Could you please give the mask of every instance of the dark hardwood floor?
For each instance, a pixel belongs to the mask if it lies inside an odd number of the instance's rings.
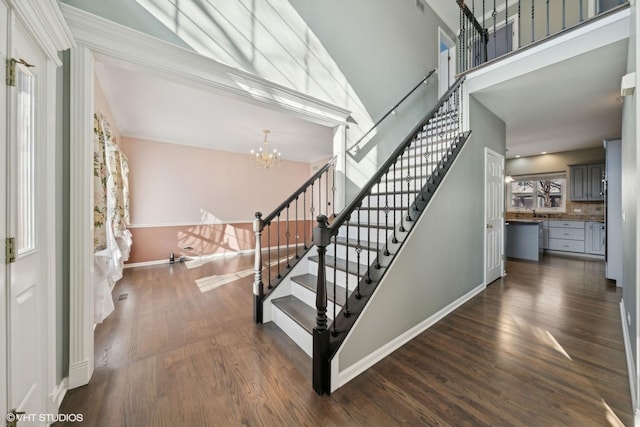
[[[582,426],[633,425],[619,308],[620,291],[605,279],[603,262],[545,256],[541,264],[508,261],[508,276],[492,284],[475,298],[332,395],[318,397],[311,388],[311,360],[276,327],[270,324],[257,326],[252,323],[252,256],[237,256],[190,269],[180,264],[129,269],[113,291],[117,309],[95,331],[95,373],[89,385],[67,392],[60,412],[84,414],[84,425],[93,426],[328,426],[452,425],[533,426]],[[215,288],[215,279],[195,281],[213,275],[230,282]]]

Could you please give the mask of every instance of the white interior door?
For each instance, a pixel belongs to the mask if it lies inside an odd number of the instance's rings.
[[[6,373],[7,355],[7,344],[6,327],[7,318],[6,314],[7,300],[7,271],[4,257],[0,261],[0,305],[1,309],[0,322],[0,343],[2,343],[0,350],[0,416],[7,413],[7,379]],[[6,80],[6,68],[0,66],[0,165],[5,171],[7,163],[6,157],[7,137],[7,89],[4,83]],[[0,243],[4,243],[7,236],[6,205],[6,185],[7,173],[0,173]],[[0,64],[6,63],[8,45],[7,32],[5,29],[0,32]],[[8,9],[4,0],[0,0],[0,28],[4,29],[8,28]]]
[[[7,340],[8,344],[7,365],[7,410],[25,411],[26,415],[18,418],[18,426],[44,425],[38,416],[46,413],[46,358],[45,329],[46,310],[45,267],[45,233],[41,226],[44,214],[43,169],[42,143],[45,115],[44,84],[39,74],[45,66],[45,58],[17,19],[13,19],[9,11],[10,44],[9,49],[11,59],[15,61],[15,85],[7,86],[7,128],[8,132],[6,165],[8,185],[7,222],[7,234],[15,239],[14,250],[15,259],[7,265],[8,288],[7,299]]]
[[[504,156],[485,148],[485,282],[487,285],[502,276],[504,270],[503,266],[504,252],[503,248],[504,212]]]

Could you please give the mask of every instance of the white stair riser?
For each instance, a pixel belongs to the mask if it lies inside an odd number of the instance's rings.
[[[395,180],[391,180],[385,181],[383,177],[382,181],[378,184],[374,185],[372,192],[377,193],[409,191],[416,191],[421,189],[426,181],[426,177],[422,176],[417,180],[412,178],[407,185],[407,181]]]
[[[336,270],[335,275],[335,282],[344,288],[347,281],[347,273],[341,270]],[[354,274],[349,273],[348,275],[349,281],[348,279],[349,291],[353,290],[357,285],[357,284],[360,279]],[[332,266],[327,265],[325,269],[325,273],[327,281],[334,282],[334,270]],[[309,273],[316,275],[318,274],[317,263],[313,262],[310,262],[310,268]],[[363,265],[361,268],[361,274],[365,274],[367,270],[367,267]]]
[[[406,206],[401,210],[395,210],[395,220],[394,217],[394,210],[389,210],[388,214],[388,218],[384,211],[376,209],[371,211],[370,215],[364,215],[365,210],[361,215],[361,220],[364,222],[368,222],[370,217],[371,223],[392,226],[395,224],[399,225],[402,218],[406,217],[408,210]],[[349,238],[352,238],[351,233]]]
[[[294,282],[292,288],[292,294],[306,304],[315,309],[316,305],[316,293],[303,286],[298,284]],[[334,306],[334,302],[328,299],[327,304],[327,316],[331,319],[333,319]],[[342,307],[339,304],[335,304],[335,309],[336,313],[340,311]]]
[[[362,207],[384,207],[385,205],[392,206],[407,206],[407,198],[412,204],[419,192],[406,192],[408,193],[402,194],[379,195],[379,199],[377,195],[363,199]],[[361,211],[360,216],[360,222],[367,222],[368,218],[368,213],[365,211]],[[357,212],[352,215],[352,221],[357,221]],[[405,185],[404,191],[407,191]]]
[[[374,227],[369,228],[367,227],[360,227],[361,239],[366,240],[372,242],[386,242],[390,236],[393,230],[383,229],[378,229]],[[349,227],[349,237],[357,236],[358,227],[354,225]],[[338,236],[346,238],[346,227],[341,227]],[[372,224],[376,224],[376,222],[372,220]],[[372,219],[376,219],[373,216]],[[367,232],[369,233],[367,236]]]
[[[312,357],[313,351],[313,336],[292,319],[287,314],[283,312],[274,305],[272,305],[272,318],[274,323],[281,329],[310,357]]]

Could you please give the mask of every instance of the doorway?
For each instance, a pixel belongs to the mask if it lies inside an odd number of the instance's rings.
[[[438,97],[441,97],[455,81],[455,77],[457,69],[456,54],[456,46],[452,39],[439,27],[438,38]]]

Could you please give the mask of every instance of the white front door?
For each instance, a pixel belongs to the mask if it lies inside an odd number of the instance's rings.
[[[8,59],[14,62],[15,83],[6,87],[7,107],[7,125],[6,150],[7,192],[6,196],[7,236],[15,239],[13,260],[6,265],[7,289],[7,353],[6,410],[24,412],[25,416],[18,416],[18,426],[43,425],[39,417],[46,412],[46,363],[47,353],[56,350],[47,348],[45,339],[46,299],[45,256],[46,234],[43,229],[43,219],[46,214],[44,203],[44,165],[42,129],[46,129],[45,118],[44,82],[40,74],[46,65],[46,60],[19,21],[8,12],[8,24],[10,40]]]
[[[503,252],[504,206],[504,156],[485,148],[485,284],[489,284],[501,276],[504,270],[503,265]]]

